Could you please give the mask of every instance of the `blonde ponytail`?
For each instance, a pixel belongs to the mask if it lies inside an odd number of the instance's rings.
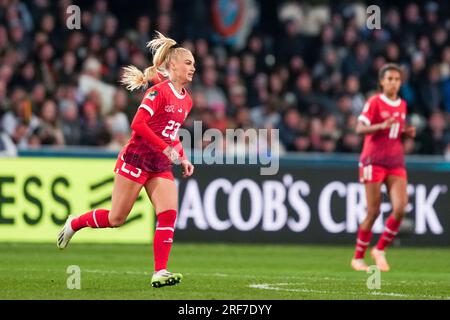
[[[144,70],[144,73],[136,67],[132,65],[123,68],[123,74],[120,82],[125,86],[127,90],[132,91],[136,90],[142,87],[146,88],[148,85],[148,79],[151,78],[147,76],[150,74],[150,67]]]
[[[156,37],[147,43],[147,46],[153,55],[153,65],[147,68],[143,72],[134,66],[131,65],[123,68],[124,72],[122,76],[121,83],[125,85],[128,90],[133,91],[142,88],[147,88],[149,82],[159,71],[164,77],[168,77],[167,65],[170,55],[172,47],[178,43],[174,40],[166,37],[156,30]]]

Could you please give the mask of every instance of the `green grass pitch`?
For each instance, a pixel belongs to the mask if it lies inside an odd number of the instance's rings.
[[[171,255],[169,270],[183,273],[185,278],[181,284],[157,289],[150,286],[151,271],[153,266],[152,245],[125,245],[77,244],[75,239],[66,250],[60,250],[51,244],[0,244],[0,299],[157,299],[172,300],[221,299],[225,300],[254,299],[270,300],[334,299],[450,299],[450,248],[391,248],[387,254],[392,271],[381,274],[381,289],[367,289],[367,279],[371,274],[353,271],[349,265],[353,250],[353,246],[258,245],[214,244],[193,244],[175,243]],[[67,280],[71,275],[66,272],[69,265],[80,266],[80,290],[67,288]],[[374,264],[368,256],[367,263]]]

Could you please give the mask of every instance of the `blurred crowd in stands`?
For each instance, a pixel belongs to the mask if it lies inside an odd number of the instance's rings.
[[[152,63],[146,44],[157,30],[175,39],[195,54],[197,70],[194,81],[189,88],[195,104],[186,124],[187,129],[192,128],[194,120],[202,120],[203,129],[216,128],[224,132],[228,128],[279,128],[282,152],[330,152],[355,153],[361,151],[362,139],[354,130],[359,115],[367,98],[377,91],[377,72],[385,62],[399,63],[404,69],[401,96],[407,101],[409,110],[408,122],[418,127],[417,138],[405,140],[405,153],[450,155],[450,1],[422,2],[395,5],[395,1],[380,2],[381,13],[381,29],[369,30],[366,25],[368,2],[331,1],[309,2],[305,1],[198,0],[110,1],[0,0],[0,154],[13,154],[15,148],[28,149],[43,146],[99,146],[118,151],[130,136],[130,123],[142,97],[142,92],[128,93],[119,83],[122,67],[131,64],[143,69]],[[68,29],[69,5],[80,5],[80,29]],[[223,24],[232,18],[237,30],[227,30]]]

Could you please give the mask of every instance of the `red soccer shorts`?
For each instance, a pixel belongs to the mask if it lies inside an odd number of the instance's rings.
[[[123,159],[122,153],[120,153],[116,162],[114,172],[128,179],[136,182],[142,185],[147,184],[145,183],[154,178],[162,178],[174,181],[174,177],[172,171],[155,172],[151,172],[145,171],[132,165],[125,163]]]
[[[390,169],[380,166],[372,165],[362,166],[360,163],[359,170],[359,178],[361,183],[380,182],[384,182],[389,175],[398,176],[402,177],[407,179],[407,173],[405,168],[398,168]]]

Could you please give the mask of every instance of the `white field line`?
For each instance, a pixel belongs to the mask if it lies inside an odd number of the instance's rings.
[[[281,286],[301,285],[301,283],[275,283],[271,284],[267,283],[263,283],[259,284],[250,284],[249,287],[251,288],[265,290],[279,291],[294,292],[307,293],[330,294],[338,295],[343,293],[353,295],[361,296],[362,294],[380,296],[400,297],[407,298],[414,298],[419,297],[433,299],[445,299],[449,301],[450,297],[418,294],[414,294],[414,295],[398,293],[390,292],[381,292],[377,291],[361,292],[346,291],[324,290],[306,289],[288,288],[284,288]]]
[[[281,283],[269,284],[265,283],[261,284],[250,284],[249,287],[252,288],[265,290],[282,291],[306,293],[336,294],[342,294],[342,291],[333,291],[309,289],[298,289],[280,288],[280,286],[298,285],[304,285],[304,283],[297,283]],[[431,299],[445,299],[449,300],[450,296],[439,296],[419,294],[410,295],[401,293],[372,291],[366,292],[357,292],[347,291],[344,293],[359,296],[362,294],[378,296],[385,296],[405,298],[410,298],[419,297]],[[258,276],[244,275],[233,275],[222,273],[185,273],[185,275],[206,276],[228,277],[231,276],[250,278],[254,278]],[[112,273],[116,274],[121,273],[116,271],[92,270],[87,269],[82,271],[94,273]],[[144,275],[148,275],[151,273],[145,272],[125,272],[127,274]],[[299,279],[304,279],[304,277],[287,276],[282,278]],[[325,277],[324,280],[346,280],[341,278],[335,278]],[[433,282],[427,281],[431,284]]]

